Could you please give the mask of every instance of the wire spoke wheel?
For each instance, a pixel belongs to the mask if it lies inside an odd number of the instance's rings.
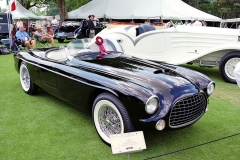
[[[28,91],[30,87],[30,78],[28,70],[26,66],[25,65],[21,65],[20,72],[20,80],[22,87],[24,91]]]
[[[103,141],[108,144],[111,144],[110,137],[110,135],[123,133],[133,131],[132,122],[131,124],[129,116],[123,104],[114,96],[108,93],[102,93],[95,99],[92,110],[93,115],[93,119],[96,130],[98,134]]]
[[[109,106],[104,106],[104,105],[100,107],[99,112],[99,124],[101,129],[108,137],[113,134],[117,134],[121,133],[122,126],[121,121],[117,114],[115,110]]]
[[[35,85],[32,81],[30,76],[29,71],[25,62],[22,62],[20,66],[20,71],[19,69],[20,77],[20,82],[22,87],[25,93],[26,92],[28,94],[35,94],[37,91],[37,87],[38,89],[37,85]]]

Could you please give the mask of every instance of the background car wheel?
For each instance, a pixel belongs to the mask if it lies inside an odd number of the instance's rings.
[[[64,42],[64,39],[58,39],[59,44],[60,43]]]
[[[21,85],[25,93],[29,94],[31,95],[36,93],[38,88],[36,84],[33,83],[29,74],[29,72],[27,66],[25,62],[22,62],[20,66],[20,79]]]
[[[110,135],[114,134],[118,134],[132,131],[134,130],[128,114],[125,108],[121,102],[114,96],[108,93],[102,93],[95,99],[92,110],[93,114],[93,118],[96,130],[97,130],[98,134],[103,141],[107,144],[110,145]]]
[[[84,38],[83,35],[82,31],[78,36],[77,34],[77,38],[80,39]]]
[[[238,62],[240,62],[240,53],[238,52],[233,52],[231,53],[230,53],[224,56],[221,60],[219,65],[219,69],[222,77],[226,82],[232,83],[236,83],[236,80],[234,76],[234,70]]]

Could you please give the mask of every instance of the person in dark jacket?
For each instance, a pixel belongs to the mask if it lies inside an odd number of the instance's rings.
[[[94,15],[89,15],[88,18],[89,18],[88,23],[88,28],[89,38],[93,38],[95,35],[95,27],[93,22],[94,18]]]

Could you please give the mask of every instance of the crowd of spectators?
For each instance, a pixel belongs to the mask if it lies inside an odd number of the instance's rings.
[[[40,41],[46,41],[50,42],[54,47],[54,42],[53,37],[54,33],[57,29],[59,27],[59,23],[54,16],[53,16],[51,20],[47,20],[47,18],[44,18],[39,24],[35,23],[35,25],[32,24],[28,25],[26,21],[21,21],[19,18],[15,23],[14,28],[11,33],[12,33],[13,40],[14,42],[14,38],[17,38],[22,40],[25,45],[29,48],[33,48],[35,47],[34,44],[30,38],[30,41],[29,42],[20,37],[19,38],[19,33],[22,33],[23,35],[23,31],[30,35],[29,37],[33,35],[39,36]],[[195,20],[185,20],[184,24],[182,25],[193,26],[207,26],[207,23],[203,20],[199,21],[197,17]],[[89,37],[93,38],[95,34],[94,30],[95,30],[93,22],[94,22],[94,15],[89,15],[88,26]],[[148,19],[143,23],[148,24],[150,24],[164,26],[169,23],[164,23],[162,19],[158,20],[155,20],[151,23],[150,19]],[[33,45],[30,47],[28,46]],[[16,33],[16,37],[15,35]]]
[[[28,23],[27,21],[22,21],[21,19],[17,19],[17,21],[13,23],[13,30],[11,31],[12,39],[12,45],[16,44],[13,42],[17,41],[20,42],[29,49],[32,49],[36,47],[36,41],[30,37],[39,36],[39,41],[46,41],[52,44],[53,47],[54,45],[54,41],[53,37],[54,33],[58,27],[59,24],[55,17],[53,16],[51,21],[47,20],[47,18],[44,18],[42,22],[37,21],[29,24]]]
[[[191,26],[207,26],[207,23],[203,20],[200,21],[200,19],[199,21],[197,17],[196,19],[191,21],[187,20],[186,19],[184,25]]]

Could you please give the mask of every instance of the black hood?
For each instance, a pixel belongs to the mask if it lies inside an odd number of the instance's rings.
[[[77,67],[92,73],[97,74],[100,76],[107,77],[111,79],[119,80],[127,82],[131,82],[143,86],[153,88],[157,87],[163,89],[170,89],[174,87],[178,87],[185,86],[191,84],[189,80],[176,71],[175,72],[176,68],[162,64],[158,64],[153,62],[144,60],[137,58],[122,55],[122,56],[115,58],[108,58],[101,60],[97,60],[83,61],[80,63],[74,60],[69,62],[68,64],[74,65]],[[83,65],[86,63],[91,63],[91,65]]]

